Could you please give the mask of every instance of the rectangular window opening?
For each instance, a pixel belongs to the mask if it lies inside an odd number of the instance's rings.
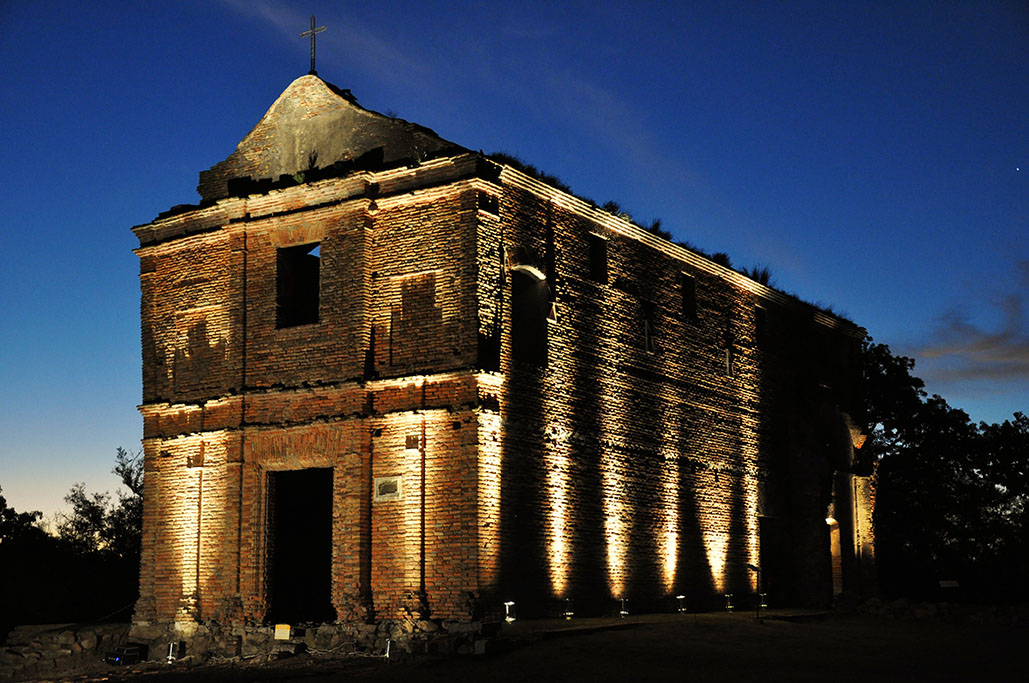
[[[320,242],[288,247],[277,248],[276,290],[277,300],[276,328],[280,328],[319,323],[320,257]]]
[[[486,192],[479,191],[477,194],[477,208],[488,213],[495,215],[499,215],[499,198]]]
[[[644,342],[644,347],[646,351],[652,353],[656,351],[655,337],[654,332],[654,325],[652,319],[646,317],[643,322]]]
[[[758,347],[765,347],[766,345],[768,331],[767,310],[761,306],[756,306],[754,311],[755,321],[755,340]]]
[[[608,278],[607,240],[600,236],[592,233],[588,236],[589,240],[589,278],[594,281],[603,284],[607,284]]]
[[[684,319],[692,319],[696,317],[697,313],[696,288],[696,282],[694,277],[685,273],[681,273],[682,315]]]

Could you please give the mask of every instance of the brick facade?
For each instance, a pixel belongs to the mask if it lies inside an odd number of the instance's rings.
[[[756,582],[747,564],[762,564],[768,592],[782,603],[815,604],[829,600],[833,584],[827,516],[835,517],[845,541],[844,589],[867,590],[871,556],[867,481],[848,472],[854,454],[847,415],[856,401],[858,327],[685,250],[512,168],[459,148],[420,127],[365,111],[347,94],[307,75],[294,82],[228,160],[201,174],[202,205],[180,208],[134,230],[140,240],[145,472],[144,545],[135,625],[264,622],[287,580],[305,581],[303,567],[272,580],[276,544],[286,540],[271,522],[279,507],[303,504],[275,494],[278,473],[323,468],[331,495],[331,566],[326,594],[339,623],[420,622],[458,624],[501,617],[504,601],[515,600],[520,616],[609,613],[626,597],[634,609],[668,609],[682,593],[696,606],[716,606],[724,593],[752,594]]]

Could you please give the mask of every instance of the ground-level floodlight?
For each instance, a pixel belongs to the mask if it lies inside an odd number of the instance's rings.
[[[505,608],[505,621],[508,623],[514,622],[516,618],[515,611],[515,601],[508,601],[503,603]]]
[[[752,564],[747,564],[748,569],[756,573],[755,612],[755,618],[759,620],[761,619],[761,609],[767,605],[763,605],[765,595],[762,591],[761,572],[760,567]]]
[[[733,593],[728,593],[724,595],[725,599],[725,607],[726,611],[730,612],[730,613],[734,611],[733,598]]]
[[[686,604],[686,596],[682,594],[675,596],[678,602],[677,612],[681,613],[685,613],[687,611]]]
[[[619,615],[621,619],[629,615],[627,608],[627,603],[628,599],[624,597],[620,598],[621,605]]]
[[[167,654],[165,660],[166,664],[172,664],[177,659],[178,651],[178,643],[173,641],[174,642],[169,642]]]
[[[570,620],[574,615],[573,603],[572,599],[568,598],[564,600],[565,606],[563,616],[566,620]]]

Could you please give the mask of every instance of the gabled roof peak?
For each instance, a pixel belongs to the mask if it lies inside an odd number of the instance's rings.
[[[390,117],[362,108],[349,90],[338,88],[315,75],[307,74],[294,80],[275,101],[254,128],[247,134],[228,158],[200,174],[198,191],[205,202],[230,196],[228,181],[238,179],[262,180],[278,178],[364,158],[385,166],[408,162],[418,162],[441,153],[463,151],[462,147],[441,138],[431,130],[403,120]]]

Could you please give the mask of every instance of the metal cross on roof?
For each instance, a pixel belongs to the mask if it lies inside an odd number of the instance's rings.
[[[311,43],[311,65],[309,73],[311,75],[317,75],[315,67],[315,48],[316,34],[326,31],[326,26],[315,27],[315,18],[313,14],[311,17],[311,29],[300,34],[300,38],[310,37]]]

